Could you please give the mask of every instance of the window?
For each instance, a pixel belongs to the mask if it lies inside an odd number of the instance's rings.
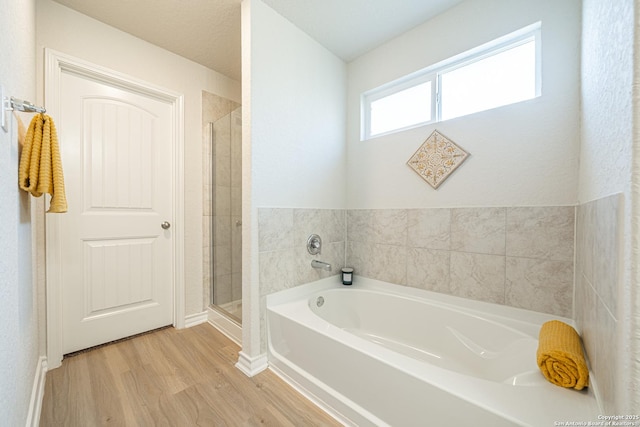
[[[540,95],[540,22],[408,76],[392,82],[362,95],[363,116],[362,137],[366,139],[431,123],[450,119],[534,98]]]
[[[413,125],[416,123],[424,123],[432,121],[432,107],[431,103],[433,90],[431,81],[427,81],[372,101],[370,105],[371,123],[371,132],[373,135],[387,132]]]

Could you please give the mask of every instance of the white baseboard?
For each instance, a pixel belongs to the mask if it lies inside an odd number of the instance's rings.
[[[204,312],[189,315],[185,316],[185,320],[184,327],[187,328],[201,324],[207,322],[208,319],[208,315],[207,311],[202,311]]]
[[[235,366],[247,376],[252,377],[257,374],[268,368],[267,356],[266,354],[262,354],[253,358],[249,356],[242,351],[240,351],[238,361]]]
[[[27,413],[26,427],[37,427],[39,426],[45,387],[47,369],[47,358],[44,356],[40,356],[37,363],[30,401],[28,415]]]
[[[242,326],[210,307],[207,310],[208,318],[208,322],[226,336],[240,346],[242,346]]]

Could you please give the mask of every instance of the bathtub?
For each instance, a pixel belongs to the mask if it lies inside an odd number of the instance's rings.
[[[577,421],[595,421],[601,412],[591,389],[578,391],[560,388],[546,381],[536,366],[537,336],[542,323],[553,318],[572,323],[569,319],[503,306],[464,299],[355,276],[353,286],[340,285],[336,276],[269,295],[266,304],[269,367],[280,376],[345,425],[364,426],[440,426],[459,425],[496,426],[553,426],[555,422]]]

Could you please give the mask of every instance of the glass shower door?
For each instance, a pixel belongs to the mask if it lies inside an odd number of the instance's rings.
[[[241,323],[242,289],[242,269],[241,256],[242,252],[241,191],[241,152],[242,128],[241,109],[239,106],[227,114],[209,123],[209,141],[211,149],[210,162],[210,219],[210,290],[211,304],[237,322]]]

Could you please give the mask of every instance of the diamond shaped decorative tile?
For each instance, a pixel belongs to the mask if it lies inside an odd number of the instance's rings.
[[[408,161],[406,164],[435,189],[450,176],[452,172],[464,162],[469,154],[459,146],[436,130],[424,141],[420,147]]]

